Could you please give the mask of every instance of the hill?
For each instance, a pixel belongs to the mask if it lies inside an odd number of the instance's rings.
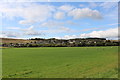
[[[19,39],[7,38],[0,38],[0,41],[2,41],[2,43],[28,43],[32,41],[32,40]]]

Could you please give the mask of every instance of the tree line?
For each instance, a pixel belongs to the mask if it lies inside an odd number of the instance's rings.
[[[109,40],[104,39],[106,38],[86,38],[80,39],[82,38],[70,39],[67,40],[63,39],[57,39],[53,38],[49,39],[33,38],[35,39],[28,39],[32,41],[31,42],[23,43],[2,43],[2,46],[5,47],[82,47],[87,46],[85,47],[94,46],[119,46],[119,41]]]

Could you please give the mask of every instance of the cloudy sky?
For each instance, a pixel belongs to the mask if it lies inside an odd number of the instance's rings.
[[[7,3],[0,3],[0,17],[2,18],[2,22],[0,25],[2,25],[2,32],[0,32],[0,37],[11,38],[21,38],[25,39],[38,37],[36,38],[57,38],[62,39],[77,38],[96,37],[106,38],[113,39],[117,38],[118,32],[118,3],[116,2],[18,2],[13,2],[9,3],[5,2]]]

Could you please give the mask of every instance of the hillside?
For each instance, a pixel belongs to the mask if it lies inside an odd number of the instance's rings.
[[[30,43],[28,42],[33,41],[31,40],[19,39],[7,38],[0,38],[0,42],[2,39],[2,43]]]

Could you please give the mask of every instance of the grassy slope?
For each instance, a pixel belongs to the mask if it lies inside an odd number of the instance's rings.
[[[103,78],[113,77],[117,77],[117,47],[86,47],[81,48],[83,47],[76,48],[78,47],[73,47],[67,48],[69,47],[63,48],[52,48],[48,47],[50,48],[15,48],[3,49],[3,77],[8,77],[21,78],[25,77],[38,78],[81,78],[85,77],[94,78],[100,78],[105,77]]]
[[[29,40],[19,39],[7,38],[0,38],[0,43],[8,43],[6,44],[11,43],[28,43],[33,42],[33,40]]]

